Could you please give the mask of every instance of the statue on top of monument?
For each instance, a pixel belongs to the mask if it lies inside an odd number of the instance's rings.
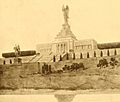
[[[68,18],[69,18],[68,14],[69,12],[69,8],[67,4],[65,8],[63,4],[63,6],[62,9],[64,17],[65,24],[69,23],[68,22]]]
[[[15,47],[14,48],[16,57],[18,57],[20,54],[20,46],[15,44]]]

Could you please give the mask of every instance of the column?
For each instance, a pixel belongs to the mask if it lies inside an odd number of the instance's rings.
[[[61,44],[61,54],[63,51],[63,44]]]
[[[58,43],[56,46],[57,51],[56,51],[58,54],[59,48]]]
[[[59,54],[61,51],[61,44],[59,44]]]
[[[64,48],[64,50],[63,50],[65,54],[65,43],[63,46]]]

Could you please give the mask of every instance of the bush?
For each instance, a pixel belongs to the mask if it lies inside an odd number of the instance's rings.
[[[72,65],[70,66],[66,65],[61,69],[64,71],[72,71],[76,70],[77,72],[77,70],[83,68],[81,69],[85,69],[84,65],[82,64],[84,63],[72,63]]]
[[[118,62],[115,58],[111,58],[110,61],[110,65],[113,66],[117,65]]]
[[[104,59],[100,59],[98,65],[97,63],[97,67],[101,67],[100,68],[104,67],[108,67],[108,63],[107,59],[103,58]]]

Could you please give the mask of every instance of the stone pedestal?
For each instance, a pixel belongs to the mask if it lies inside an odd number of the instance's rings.
[[[14,64],[21,64],[22,63],[22,59],[17,57],[15,57],[14,60]]]
[[[70,51],[70,50],[74,51],[74,41],[76,41],[77,40],[75,36],[72,32],[68,23],[67,24],[63,24],[62,27],[61,31],[60,31],[55,39],[54,43],[57,43],[55,44],[59,46],[56,46],[59,48],[55,48],[59,50],[58,52],[60,53],[65,52],[65,53]]]

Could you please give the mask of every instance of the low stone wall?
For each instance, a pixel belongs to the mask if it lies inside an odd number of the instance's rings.
[[[22,67],[21,73],[22,72],[24,74],[31,74],[38,73],[40,65],[40,63],[23,63],[21,67]]]
[[[13,78],[11,77],[15,78],[13,77],[19,77],[21,75],[26,75],[36,73],[38,73],[39,69],[40,68],[38,63],[21,63],[23,64],[19,64],[15,65],[16,64],[9,65],[5,65],[1,66],[0,70],[1,68],[1,73],[2,75],[0,76],[4,77]]]
[[[120,55],[120,48],[115,48],[117,49],[110,49],[98,50],[94,50],[84,51],[80,52],[68,53],[68,58],[67,57],[67,52],[64,56],[60,55],[62,56],[62,60],[64,61],[68,59],[70,59],[68,60],[75,59],[81,59],[81,55],[82,57],[82,59],[87,58],[91,58],[98,57],[96,58],[101,57],[110,56],[119,55]],[[60,60],[60,56],[56,57],[56,60],[59,61]]]
[[[40,63],[24,63],[20,64],[16,64],[18,65],[13,64],[9,65],[4,65],[0,67],[0,87],[5,87],[3,86],[8,87],[12,87],[10,88],[15,87],[16,87],[22,82],[18,79],[22,78],[26,77],[26,76],[35,74],[39,72],[40,68]]]
[[[89,57],[92,57],[90,58],[95,57],[94,54],[95,53],[96,53],[96,57],[101,57],[101,52],[102,54],[102,56],[108,56],[108,52],[110,57],[111,56],[115,55],[115,51],[116,51],[116,55],[120,55],[120,48],[115,48],[117,49],[110,49],[98,50],[94,50],[81,52],[75,52],[76,58],[80,58],[80,55],[82,52],[83,58],[87,58],[87,53],[89,53]]]

